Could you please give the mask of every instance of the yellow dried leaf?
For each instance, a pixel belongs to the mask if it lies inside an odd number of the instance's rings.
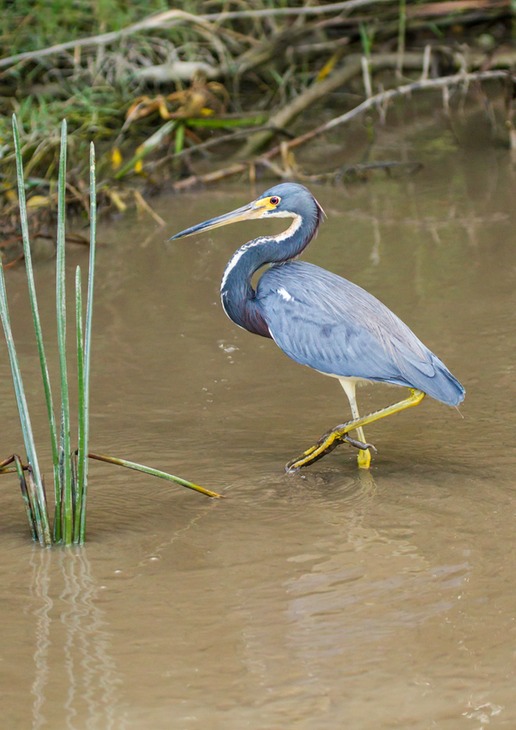
[[[116,191],[112,190],[108,192],[108,194],[112,202],[115,206],[119,212],[125,212],[127,206],[120,196]]]
[[[319,82],[323,80],[328,77],[333,70],[340,56],[340,53],[334,53],[324,65],[320,70],[317,75],[316,80]]]
[[[35,195],[27,200],[27,208],[38,208],[46,206],[49,204],[49,200],[48,196],[39,195]]]
[[[161,95],[157,100],[160,117],[165,120],[166,120],[170,119],[170,114],[165,100]]]
[[[119,148],[115,146],[111,153],[111,164],[113,169],[115,170],[119,169],[122,163],[123,159],[122,155]]]

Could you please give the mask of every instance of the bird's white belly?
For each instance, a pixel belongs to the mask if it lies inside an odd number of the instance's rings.
[[[352,386],[363,386],[374,383],[375,381],[357,377],[350,376],[348,377],[335,374],[331,373],[326,373],[319,370],[315,371],[319,373],[339,380],[345,389],[346,389],[342,382],[348,383]]]

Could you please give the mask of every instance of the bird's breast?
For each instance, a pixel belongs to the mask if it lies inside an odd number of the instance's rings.
[[[254,334],[270,338],[271,334],[253,292],[249,295],[233,296],[231,292],[227,290],[221,290],[221,301],[223,309],[228,318],[238,326]]]

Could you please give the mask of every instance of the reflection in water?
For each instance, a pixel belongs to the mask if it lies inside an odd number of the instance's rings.
[[[43,713],[43,708],[45,701],[45,692],[48,680],[49,668],[50,627],[51,623],[50,613],[52,609],[53,603],[49,593],[50,578],[49,571],[49,563],[51,559],[51,550],[34,550],[31,557],[32,578],[31,582],[32,590],[31,595],[41,604],[32,611],[35,618],[35,644],[34,659],[35,675],[31,690],[33,697],[33,721],[32,726],[35,730],[40,728],[47,722]]]
[[[296,536],[305,530],[314,540],[301,543],[302,552],[283,535],[286,565],[280,567],[269,561],[266,582],[259,589],[246,579],[241,583],[238,617],[249,681],[263,690],[262,702],[270,722],[293,716],[293,705],[299,715],[308,717],[331,711],[333,702],[345,703],[351,691],[345,684],[349,681],[359,681],[366,671],[382,661],[386,646],[396,646],[399,636],[449,612],[469,579],[471,567],[468,561],[438,565],[422,552],[413,538],[413,531],[406,527],[375,527],[370,515],[378,510],[377,487],[372,473],[360,471],[352,488],[332,496],[335,485],[327,484],[327,496],[312,504],[312,509],[327,526],[328,530],[316,530],[309,520],[310,507],[305,513],[297,510],[291,516],[297,523]],[[270,535],[271,549],[278,549],[278,539]],[[373,689],[375,680],[370,676],[369,684]],[[256,550],[257,561],[262,555]]]
[[[55,718],[56,705],[55,698],[56,692],[63,710],[61,716],[70,730],[113,728],[119,681],[114,661],[110,654],[110,638],[105,629],[103,613],[97,604],[99,590],[92,578],[90,564],[85,550],[48,550],[34,549],[31,557],[33,614],[36,618],[36,629],[34,659],[35,676],[31,688],[32,702],[32,729],[36,730],[48,724],[55,726],[45,715],[45,706],[51,700],[53,704],[52,717]],[[62,586],[55,600],[57,582]],[[119,722],[116,728],[123,728]]]

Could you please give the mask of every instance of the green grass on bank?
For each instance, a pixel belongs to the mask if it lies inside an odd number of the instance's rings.
[[[346,3],[259,0],[250,7],[227,1],[101,0],[18,0],[4,4],[0,17],[0,215],[7,219],[16,207],[15,157],[9,122],[12,113],[17,113],[27,196],[38,196],[38,205],[57,210],[57,196],[53,182],[59,165],[59,121],[68,120],[69,194],[81,208],[87,209],[88,149],[91,138],[96,140],[99,202],[121,210],[139,200],[132,191],[154,191],[167,182],[174,184],[189,174],[197,163],[212,169],[229,160],[254,159],[255,153],[246,155],[242,139],[265,126],[266,137],[273,146],[304,131],[303,126],[319,112],[351,107],[380,89],[430,75],[436,77],[493,66],[498,48],[506,57],[499,69],[515,65],[508,47],[515,29],[510,4],[481,3],[473,10],[458,0],[437,3],[388,0],[346,7]],[[347,67],[359,69],[309,107],[310,114],[284,115],[284,111],[313,86],[337,79]],[[7,240],[18,233],[3,225]],[[368,72],[359,61],[367,59]]]
[[[117,30],[138,21],[151,14],[168,10],[171,4],[164,0],[132,0],[128,2],[121,0],[96,0],[95,2],[70,0],[17,0],[5,3],[0,16],[0,55],[5,56],[27,51],[36,50],[85,36]],[[176,6],[198,6],[204,3],[175,3]]]

